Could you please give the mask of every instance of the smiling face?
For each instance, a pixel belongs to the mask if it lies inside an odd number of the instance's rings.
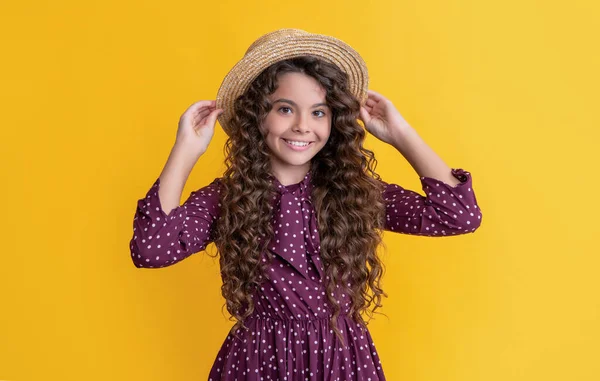
[[[278,76],[278,89],[268,97],[273,106],[263,122],[266,143],[271,152],[271,168],[274,175],[284,185],[294,184],[301,181],[310,168],[311,159],[325,146],[330,135],[332,118],[331,111],[327,105],[325,99],[326,91],[314,78],[301,73],[291,72]]]

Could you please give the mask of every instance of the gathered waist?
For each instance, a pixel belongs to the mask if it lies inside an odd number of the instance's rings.
[[[286,316],[269,315],[253,314],[244,319],[245,322],[265,320],[266,321],[271,321],[293,323],[299,323],[322,322],[329,322],[333,315],[306,316],[298,317],[291,317],[293,316],[285,317]],[[346,319],[353,320],[351,316],[347,314],[339,313],[338,320]]]

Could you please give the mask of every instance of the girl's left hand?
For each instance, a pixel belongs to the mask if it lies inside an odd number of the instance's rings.
[[[409,128],[409,125],[395,107],[392,102],[383,96],[372,90],[368,90],[368,97],[365,105],[360,108],[360,118],[363,122],[367,131],[374,135],[379,139],[389,144],[393,144],[396,136],[401,133],[403,128]]]

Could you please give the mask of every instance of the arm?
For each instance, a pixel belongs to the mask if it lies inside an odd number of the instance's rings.
[[[396,184],[389,184],[382,181],[385,187],[383,196],[386,207],[384,230],[413,235],[430,236],[443,236],[464,234],[473,232],[481,225],[482,213],[477,203],[476,197],[472,187],[472,177],[470,173],[462,169],[449,169],[449,174],[454,180],[451,184],[429,177],[420,177],[425,196]],[[458,181],[458,185],[451,185]]]
[[[133,236],[130,242],[130,250],[134,265],[139,268],[146,267],[153,268],[170,266],[206,248],[209,243],[213,241],[214,228],[220,209],[219,198],[220,192],[218,179],[214,180],[211,184],[191,193],[187,200],[180,207],[179,202],[185,182],[198,157],[186,155],[176,144],[161,174],[144,197],[138,201],[133,223]]]
[[[462,182],[452,174],[451,169],[426,143],[418,134],[416,130],[406,123],[404,123],[393,129],[392,138],[390,144],[398,150],[410,164],[420,177],[427,177],[441,181],[452,186],[456,186]]]
[[[384,199],[386,206],[385,229],[397,232],[417,235],[440,236],[473,232],[480,226],[482,215],[473,190],[471,174],[463,169],[451,169],[421,138],[399,113],[390,100],[369,89],[367,101],[360,111],[361,118],[367,130],[381,140],[395,147],[411,165],[420,177],[425,196],[397,185],[384,183]]]

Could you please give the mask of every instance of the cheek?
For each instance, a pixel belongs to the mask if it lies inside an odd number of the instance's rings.
[[[284,129],[280,121],[278,121],[276,116],[267,116],[263,123],[262,128],[263,135],[268,135],[266,134],[274,135],[278,135],[283,131],[279,131]]]
[[[273,124],[272,121],[266,120],[265,120],[259,129],[264,139],[265,138],[266,139],[275,134],[276,134],[276,129]]]
[[[321,140],[326,141],[330,138],[331,134],[331,122],[328,123],[321,131],[319,135],[321,139]]]

